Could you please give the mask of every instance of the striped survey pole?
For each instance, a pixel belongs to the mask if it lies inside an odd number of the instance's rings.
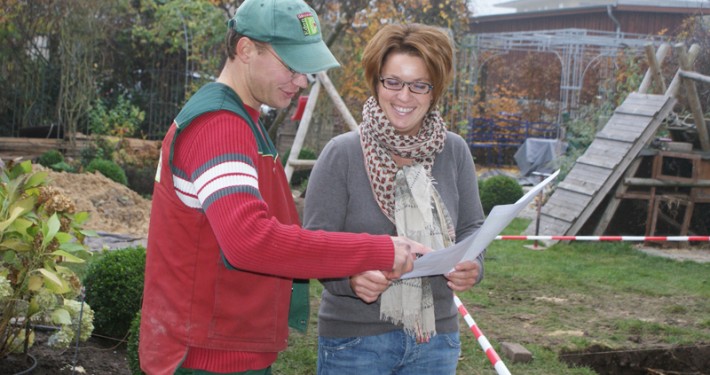
[[[512,375],[488,340],[479,328],[461,301],[455,293],[454,295],[454,300],[458,310],[470,328],[481,347],[486,354],[489,360],[499,375]]]
[[[536,236],[514,235],[500,235],[495,238],[497,240],[531,240],[554,241],[632,241],[643,242],[647,241],[652,242],[695,242],[710,241],[710,236],[562,236],[558,235],[548,236]]]

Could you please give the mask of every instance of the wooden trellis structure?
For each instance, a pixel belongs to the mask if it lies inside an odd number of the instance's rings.
[[[710,83],[710,78],[689,71],[699,51],[699,46],[693,45],[688,52],[683,44],[673,47],[680,62],[680,67],[671,83],[666,86],[660,71],[660,65],[670,49],[670,45],[662,44],[655,53],[652,45],[645,48],[649,61],[649,67],[637,92],[633,93],[615,110],[613,115],[586,151],[579,159],[542,208],[539,223],[532,222],[526,232],[533,235],[537,224],[539,235],[577,235],[582,229],[592,227],[594,235],[601,235],[606,232],[621,202],[626,199],[641,199],[647,202],[646,236],[656,234],[656,227],[659,221],[669,221],[681,236],[688,233],[694,205],[698,203],[710,202],[710,169],[699,153],[689,151],[653,151],[652,172],[650,176],[638,177],[637,173],[645,158],[650,157],[645,154],[664,120],[669,117],[677,101],[681,99],[680,90],[684,89],[685,96],[692,111],[702,152],[710,151],[709,131],[703,117],[695,85],[696,80]],[[682,221],[664,215],[659,208],[662,203],[670,200],[681,203],[685,208]],[[664,166],[669,158],[680,159],[689,166],[687,175],[664,174]],[[587,223],[604,201],[606,205],[596,223]],[[651,87],[657,88],[662,94],[649,94]]]

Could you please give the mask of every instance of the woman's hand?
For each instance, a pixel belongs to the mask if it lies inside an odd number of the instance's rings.
[[[470,260],[458,263],[455,267],[454,270],[444,275],[448,280],[447,286],[454,291],[464,291],[472,288],[475,284],[480,272],[480,266],[477,262]]]

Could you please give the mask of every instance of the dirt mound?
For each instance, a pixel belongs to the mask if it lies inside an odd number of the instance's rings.
[[[84,228],[97,231],[143,238],[147,237],[148,227],[150,215],[151,201],[141,196],[126,186],[115,182],[97,172],[93,173],[75,173],[57,172],[35,165],[35,170],[41,169],[48,172],[49,185],[55,187],[68,197],[73,199],[78,211],[85,211],[89,213],[90,217]]]

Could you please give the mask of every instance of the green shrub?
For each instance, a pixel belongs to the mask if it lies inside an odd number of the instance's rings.
[[[90,143],[88,144],[81,150],[80,155],[81,165],[86,166],[95,159],[114,160],[114,157],[116,145],[107,137],[101,136],[93,136]]]
[[[110,179],[123,185],[127,185],[127,177],[125,171],[116,163],[112,161],[103,159],[93,159],[86,168],[86,172],[91,172],[98,171],[105,176]]]
[[[124,338],[129,330],[131,322],[141,305],[144,277],[146,250],[141,246],[103,252],[99,260],[89,266],[84,283],[86,287],[86,302],[90,304],[95,312],[94,322],[95,331],[116,338]]]
[[[488,214],[494,206],[514,203],[523,196],[523,188],[518,184],[517,180],[511,177],[503,175],[496,175],[482,180],[479,184],[479,191],[482,205],[485,213]]]
[[[57,163],[51,165],[50,168],[55,171],[71,173],[75,173],[75,168],[71,165],[68,163],[64,161]]]
[[[141,315],[140,310],[136,314],[134,318],[131,323],[127,344],[127,350],[126,355],[128,364],[132,375],[141,375],[145,374],[140,367],[139,355],[138,351],[139,341]]]
[[[62,153],[57,150],[49,150],[44,153],[37,158],[37,163],[45,167],[52,168],[53,165],[59,163],[64,162],[64,157]]]

